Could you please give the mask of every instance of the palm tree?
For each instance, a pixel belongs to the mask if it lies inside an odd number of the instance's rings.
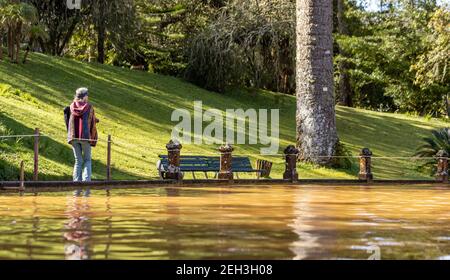
[[[17,1],[11,0],[6,0],[4,6],[2,10],[4,26],[5,24],[7,31],[7,37],[8,55],[11,61],[15,62],[14,55],[15,55],[16,33],[17,24],[19,20],[20,16],[19,5]]]
[[[326,165],[330,164],[335,153],[338,142],[336,126],[334,89],[333,82],[333,41],[332,37],[333,21],[333,1],[327,0],[297,0],[296,8],[297,16],[296,32],[297,36],[297,64],[296,68],[297,80],[297,144],[300,152],[299,158],[306,161]]]
[[[439,153],[438,152],[442,150],[447,152],[447,154],[450,154],[450,128],[444,128],[440,130],[433,130],[431,137],[425,137],[421,140],[426,143],[417,148],[417,153],[413,156],[427,158],[429,159],[420,167],[430,169],[433,174],[436,170],[436,160],[432,159]]]
[[[0,0],[0,60],[4,59],[3,58],[3,40],[4,32],[6,28],[6,23],[5,8],[7,3],[6,0]]]
[[[29,52],[33,46],[34,42],[35,42],[41,39],[43,40],[47,40],[48,39],[48,35],[45,31],[44,27],[38,24],[36,25],[30,26],[28,30],[27,31],[26,36],[28,40],[27,46],[23,59],[23,63],[25,64],[26,63]]]
[[[37,22],[37,11],[35,7],[29,4],[23,3],[19,3],[15,0],[13,1],[3,1],[7,3],[2,9],[2,22],[6,27],[8,31],[8,54],[12,62],[19,63],[19,57],[20,45],[24,29],[25,30]]]

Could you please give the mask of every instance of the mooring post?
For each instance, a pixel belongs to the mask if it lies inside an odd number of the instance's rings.
[[[448,165],[448,155],[447,151],[443,150],[441,150],[436,154],[437,160],[437,165],[436,180],[444,183],[448,183],[449,182]]]
[[[25,174],[24,169],[24,161],[22,160],[20,164],[20,185],[19,190],[21,191],[25,191],[25,185],[24,183],[25,179],[24,172]]]
[[[107,166],[106,170],[107,172],[106,177],[107,181],[111,181],[111,135],[108,135],[107,148]]]
[[[365,181],[370,182],[373,180],[373,176],[371,168],[371,161],[372,153],[369,148],[363,148],[359,156],[360,156],[360,163],[359,180],[367,180]]]
[[[285,180],[289,180],[292,182],[294,182],[298,181],[299,177],[296,167],[297,165],[297,160],[299,151],[294,145],[290,145],[284,150],[285,160],[285,171],[283,175],[283,179]]]
[[[227,180],[232,181],[234,176],[233,177],[232,164],[232,153],[234,149],[233,148],[230,144],[226,143],[226,144],[220,147],[219,146],[220,158],[220,170],[218,175],[218,179],[221,180]]]
[[[183,175],[180,169],[180,157],[182,146],[177,140],[170,140],[168,144],[166,146],[168,153],[168,160],[169,164],[168,169],[166,175],[166,179],[172,179],[180,181],[183,179]]]
[[[37,128],[35,129],[34,144],[34,166],[33,179],[34,181],[38,181],[39,175],[39,149],[40,133],[39,128]]]

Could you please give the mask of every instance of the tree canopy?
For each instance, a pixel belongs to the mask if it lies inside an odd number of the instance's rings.
[[[289,94],[295,94],[295,0],[156,0],[152,1],[138,0],[83,0],[81,10],[69,10],[64,1],[50,0],[0,0],[0,45],[8,46],[6,50],[11,60],[18,62],[18,49],[37,51],[59,56],[66,56],[85,61],[111,64],[122,67],[141,66],[147,71],[182,77],[203,87],[224,93],[235,87],[254,88]],[[433,0],[381,0],[378,11],[365,9],[364,1],[350,0],[334,0],[334,52],[336,102],[345,105],[385,111],[417,113],[423,115],[443,116],[450,113],[448,109],[450,44],[449,43],[450,7]],[[5,49],[0,47],[0,59]]]

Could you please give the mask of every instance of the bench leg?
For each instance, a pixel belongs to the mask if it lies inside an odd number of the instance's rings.
[[[196,179],[195,172],[192,172],[193,178],[195,181]]]
[[[209,179],[208,176],[207,172],[204,172],[206,179]]]
[[[241,179],[239,177],[239,173],[236,172],[236,175],[237,179]]]
[[[161,169],[162,166],[161,161],[158,161],[157,165],[158,175],[159,173],[159,177],[162,181],[164,179],[163,175],[163,171]]]

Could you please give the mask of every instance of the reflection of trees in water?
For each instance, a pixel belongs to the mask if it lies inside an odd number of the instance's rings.
[[[68,218],[68,220],[65,226],[66,231],[63,236],[64,236],[66,242],[65,247],[65,258],[68,260],[84,260],[90,258],[89,245],[89,240],[91,237],[91,225],[90,218],[87,213],[90,209],[88,194],[86,191],[84,198],[80,196],[80,192],[76,192],[74,196],[69,198],[66,214]]]

